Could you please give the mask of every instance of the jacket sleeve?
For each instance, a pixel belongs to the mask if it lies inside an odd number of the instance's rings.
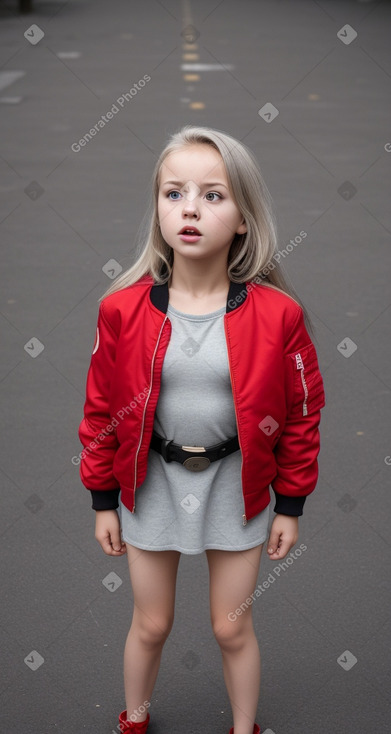
[[[116,426],[118,422],[110,416],[109,402],[110,390],[116,356],[117,335],[108,321],[104,311],[104,301],[102,301],[99,310],[95,342],[87,375],[86,392],[86,398],[84,406],[84,416],[79,427],[78,434],[83,447],[80,457],[80,478],[85,487],[91,491],[93,509],[113,509],[118,507],[119,484],[113,473],[113,463],[115,454],[119,445],[116,435]]]
[[[305,326],[302,308],[289,330],[285,345],[284,361],[285,371],[285,380],[288,404],[288,415],[285,425],[274,450],[277,466],[277,473],[271,485],[276,497],[274,513],[298,516],[303,514],[303,506],[307,496],[315,489],[318,477],[318,456],[320,448],[320,436],[319,432],[320,410],[325,406],[325,396],[322,376],[319,369],[316,351]]]

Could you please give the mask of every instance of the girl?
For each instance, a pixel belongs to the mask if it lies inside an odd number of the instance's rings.
[[[101,299],[95,343],[87,379],[86,400],[79,435],[82,445],[80,471],[82,482],[90,491],[96,516],[96,538],[106,554],[117,557],[127,554],[135,605],[124,653],[126,708],[118,717],[122,733],[146,733],[150,717],[148,712],[164,644],[173,625],[176,579],[180,553],[206,553],[209,568],[211,624],[222,653],[223,673],[234,716],[230,734],[260,734],[255,720],[260,686],[260,655],[252,618],[252,604],[246,603],[256,584],[262,549],[268,533],[271,486],[275,494],[274,516],[267,544],[268,558],[282,560],[298,540],[298,522],[306,497],[317,486],[320,410],[326,402],[307,315],[280,272],[271,199],[252,152],[226,133],[204,127],[186,126],[173,135],[158,159],[154,173],[149,235],[136,263],[113,283]]]

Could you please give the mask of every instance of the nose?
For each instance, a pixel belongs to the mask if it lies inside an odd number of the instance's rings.
[[[199,212],[197,203],[195,199],[191,201],[184,199],[183,204],[183,209],[182,214],[184,218],[189,218],[199,220]]]
[[[183,212],[191,215],[198,214],[198,202],[197,198],[200,190],[197,185],[193,181],[189,181],[185,188],[182,192],[183,200]]]

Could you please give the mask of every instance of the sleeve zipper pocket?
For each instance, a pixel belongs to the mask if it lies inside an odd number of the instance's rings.
[[[302,412],[303,416],[307,416],[307,410],[308,388],[305,380],[304,373],[304,366],[302,358],[300,353],[295,354],[296,364],[296,369],[300,371],[304,394],[304,398]]]

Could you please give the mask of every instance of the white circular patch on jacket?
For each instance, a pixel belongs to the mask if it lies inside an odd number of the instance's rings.
[[[94,348],[92,354],[94,354],[97,352],[99,345],[99,327],[97,327],[96,336],[96,340]]]

